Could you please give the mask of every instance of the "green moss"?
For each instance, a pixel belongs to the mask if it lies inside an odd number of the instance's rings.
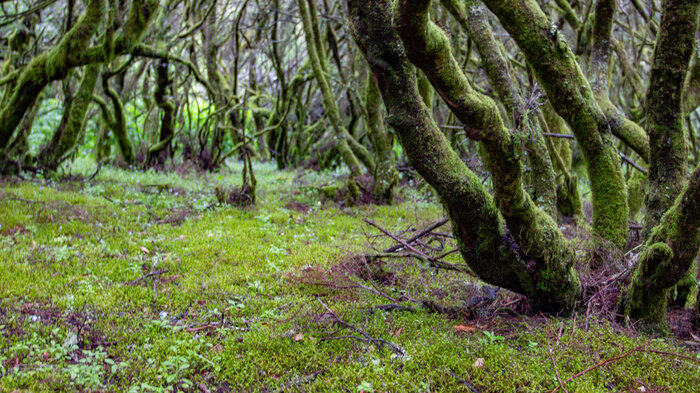
[[[325,392],[371,386],[376,391],[414,391],[449,392],[470,391],[449,373],[468,381],[479,391],[551,392],[558,384],[552,373],[548,344],[552,345],[559,372],[565,378],[644,343],[647,338],[628,336],[591,318],[589,331],[564,319],[560,342],[555,346],[551,336],[561,326],[558,320],[534,328],[527,318],[508,322],[497,318],[470,334],[454,334],[454,325],[465,323],[422,311],[411,313],[368,312],[367,308],[388,302],[368,292],[309,285],[299,279],[314,271],[328,278],[347,255],[367,249],[362,218],[367,217],[394,232],[415,224],[416,214],[428,223],[442,216],[442,207],[434,201],[345,209],[320,204],[296,185],[299,173],[279,172],[273,164],[255,165],[260,185],[259,205],[251,210],[206,207],[216,202],[211,186],[234,187],[238,181],[239,163],[231,170],[212,175],[125,171],[105,166],[93,184],[31,182],[0,185],[0,305],[0,391],[60,392],[102,390],[108,392],[173,390],[203,384],[210,390],[266,391],[295,386],[304,391]],[[700,376],[693,363],[641,351],[580,377],[565,386],[569,391],[598,392],[613,384],[619,389],[655,388],[684,393],[695,392]],[[418,263],[402,263],[389,267],[406,280],[407,287],[380,287],[388,292],[431,298],[433,291],[455,288],[442,302],[460,306],[462,285],[479,285],[456,273],[442,272],[427,280],[430,271]],[[353,339],[320,341],[339,328],[323,319],[317,295],[343,319],[403,348],[405,358]],[[312,185],[336,183],[337,174],[307,172],[303,178]],[[669,341],[654,341],[649,348],[691,356],[695,355]],[[159,278],[127,286],[153,268],[169,270]],[[311,206],[307,214],[283,208],[289,199]],[[164,222],[173,212],[191,208],[182,222]],[[80,173],[90,174],[94,167],[73,163]],[[473,365],[482,357],[484,366]],[[77,349],[71,345],[77,333]]]

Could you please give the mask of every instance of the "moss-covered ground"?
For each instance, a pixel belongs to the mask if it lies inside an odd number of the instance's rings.
[[[488,317],[455,317],[420,309],[411,311],[386,311],[372,307],[393,302],[377,292],[396,298],[428,299],[446,306],[463,306],[480,286],[460,273],[438,272],[408,258],[386,267],[393,280],[362,280],[348,266],[349,256],[391,244],[361,220],[367,218],[394,232],[426,226],[442,217],[440,206],[423,193],[407,188],[402,191],[404,201],[395,205],[346,207],[323,199],[332,186],[344,184],[338,173],[280,172],[270,165],[258,165],[258,206],[244,209],[218,205],[214,188],[233,189],[240,180],[240,167],[213,175],[142,172],[106,168],[92,181],[7,180],[0,185],[0,392],[282,392],[551,392],[559,386],[557,371],[563,382],[607,359],[624,356],[585,373],[564,385],[568,392],[644,391],[649,392],[696,392],[700,383],[700,356],[688,346],[674,341],[630,334],[584,316],[564,320],[498,313]],[[403,353],[348,336],[365,337],[337,323],[324,304],[340,319],[374,337],[395,344]]]

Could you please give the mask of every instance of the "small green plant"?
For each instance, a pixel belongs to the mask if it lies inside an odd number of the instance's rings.
[[[374,393],[374,389],[372,384],[370,382],[366,381],[363,380],[357,387],[356,391],[359,393]]]
[[[499,341],[503,341],[505,339],[504,337],[500,335],[496,335],[496,334],[490,331],[484,331],[482,332],[486,338],[485,340],[483,339],[479,339],[489,344],[493,344]]]

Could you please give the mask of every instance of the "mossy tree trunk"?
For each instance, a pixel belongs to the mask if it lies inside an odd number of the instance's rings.
[[[217,1],[214,0],[211,5],[214,9],[206,17],[202,31],[203,41],[203,47],[206,71],[208,80],[213,92],[212,97],[216,111],[214,115],[212,136],[209,151],[204,147],[200,153],[200,160],[210,171],[220,165],[224,154],[224,142],[226,135],[226,129],[228,118],[225,110],[229,105],[230,96],[233,94],[231,87],[224,76],[220,71],[217,63],[219,48],[221,44],[217,39],[216,33],[218,28],[217,21]]]
[[[376,78],[389,114],[387,121],[397,132],[401,143],[413,166],[438,193],[453,222],[453,229],[459,241],[462,256],[476,274],[487,282],[527,295],[535,309],[553,312],[571,309],[580,291],[580,285],[571,265],[574,257],[573,249],[564,241],[550,217],[534,206],[522,188],[520,167],[515,159],[511,165],[496,165],[490,160],[489,167],[497,169],[502,188],[514,192],[514,196],[498,195],[498,206],[505,208],[513,227],[508,231],[496,204],[476,176],[466,167],[432,119],[428,109],[420,97],[413,68],[393,27],[390,3],[382,0],[363,1],[348,0],[351,28],[356,41],[365,55]],[[472,134],[480,134],[491,160],[511,146],[504,139],[502,121],[493,102],[473,91],[465,82],[458,65],[449,52],[449,42],[440,29],[426,19],[429,1],[407,2],[399,1],[396,21],[412,53],[411,58],[419,65],[448,104],[472,130]],[[531,243],[526,232],[532,230],[542,237],[542,242]],[[545,256],[541,247],[545,242],[553,246]],[[508,155],[499,157],[504,161],[514,158],[508,150]],[[524,240],[522,244],[515,240],[516,236]],[[505,179],[512,174],[515,180]]]
[[[161,168],[165,165],[166,160],[171,153],[171,148],[175,130],[175,121],[176,107],[172,92],[167,91],[172,88],[172,80],[169,76],[169,62],[166,60],[162,60],[157,63],[156,70],[156,84],[154,92],[154,99],[158,107],[162,111],[158,143],[149,148],[148,153],[148,164]]]
[[[562,138],[549,137],[545,138],[553,165],[558,175],[556,184],[557,190],[557,209],[562,216],[572,218],[581,223],[584,221],[581,197],[578,187],[578,178],[575,174],[571,173],[572,159],[572,152],[568,141]],[[565,122],[553,109],[549,103],[541,107],[541,123],[549,133],[558,135],[567,134],[568,129]]]
[[[9,144],[5,151],[9,160],[16,160],[15,162],[19,168],[18,169],[31,165],[33,158],[29,152],[29,136],[32,130],[33,125],[43,101],[43,92],[37,98],[31,109],[26,112],[22,120],[18,126],[14,138]],[[0,173],[4,172],[0,168]]]
[[[72,68],[95,63],[107,63],[113,59],[115,55],[129,53],[133,51],[148,25],[160,3],[156,0],[134,0],[125,19],[121,25],[119,34],[115,34],[114,25],[110,25],[100,37],[102,41],[99,45],[90,46],[93,36],[107,15],[112,15],[105,0],[88,0],[80,18],[62,38],[57,45],[46,52],[34,57],[26,67],[18,75],[8,99],[0,109],[0,151],[6,148],[24,114],[32,105],[43,89],[52,81],[63,79]]]
[[[327,61],[327,57],[319,29],[318,22],[314,23],[315,11],[312,0],[298,0],[299,8],[302,19],[309,57],[314,74],[322,94],[324,108],[334,131],[336,142],[336,146],[344,162],[350,170],[350,177],[348,181],[348,190],[353,198],[359,197],[359,190],[355,179],[362,175],[362,168],[360,162],[350,146],[350,140],[351,136],[343,124],[335,97],[330,84]]]
[[[647,101],[647,111],[651,144],[650,189],[647,199],[647,228],[650,232],[623,305],[624,313],[634,319],[642,320],[649,328],[665,330],[664,318],[670,288],[677,284],[687,273],[698,251],[700,236],[700,168],[696,168],[687,183],[687,147],[683,127],[683,115],[681,99],[690,57],[693,53],[700,9],[700,0],[665,0],[651,72],[651,77]]]
[[[374,76],[370,75],[367,82],[365,97],[365,105],[367,109],[367,118],[368,132],[374,148],[375,156],[375,170],[373,175],[374,179],[373,198],[380,203],[392,203],[394,187],[398,184],[399,178],[399,174],[396,168],[393,150],[393,138],[386,130],[384,124],[384,117],[382,113],[382,102],[381,93]]]
[[[649,329],[666,331],[665,314],[669,290],[681,280],[687,273],[698,253],[700,242],[700,168],[696,168],[688,182],[672,206],[664,215],[646,242],[644,251],[639,257],[638,265],[622,306],[624,313],[635,320],[641,320]]]
[[[648,131],[652,147],[649,171],[649,192],[646,202],[646,233],[649,234],[678,196],[686,181],[688,173],[688,149],[684,132],[684,122],[682,108],[682,99],[683,87],[691,58],[695,47],[695,35],[698,25],[697,21],[700,4],[699,0],[665,0],[662,17],[652,64],[647,100]]]
[[[645,162],[649,162],[650,148],[648,135],[640,126],[623,115],[612,102],[609,96],[609,75],[611,51],[613,40],[612,34],[613,24],[617,6],[617,0],[596,0],[592,33],[592,43],[590,61],[590,84],[596,99],[609,122],[615,126],[611,127],[612,133],[636,152]]]
[[[52,171],[56,170],[66,157],[74,148],[85,125],[87,112],[102,65],[98,63],[86,66],[78,90],[72,98],[72,102],[68,111],[65,124],[57,129],[54,133],[48,145],[43,149],[38,158],[43,167]]]
[[[537,115],[537,102],[527,102],[519,90],[517,81],[510,62],[503,54],[505,51],[502,44],[496,40],[490,25],[487,12],[480,0],[441,0],[441,2],[468,33],[481,57],[483,66],[491,84],[503,105],[512,117],[505,121],[518,130],[519,140],[523,142],[522,151],[529,150],[528,156],[531,168],[532,195],[536,204],[552,217],[556,217],[556,186],[555,175],[552,163],[542,131],[542,126]]]
[[[135,164],[135,155],[133,145],[128,135],[127,131],[126,118],[123,103],[117,91],[110,86],[109,79],[115,74],[106,70],[102,75],[102,86],[105,94],[111,102],[112,110],[110,110],[106,102],[100,96],[93,96],[93,100],[100,106],[103,120],[109,127],[116,140],[122,158],[125,164],[130,165]]]
[[[56,46],[47,52],[34,57],[30,63],[23,69],[9,96],[8,100],[0,110],[0,150],[4,150],[25,113],[31,107],[40,93],[51,81],[63,79],[71,69],[77,66],[79,54],[83,53],[88,49],[91,38],[102,21],[106,8],[103,0],[89,0],[83,14],[75,24],[62,38]]]
[[[620,247],[626,245],[628,230],[628,211],[625,181],[621,171],[620,159],[613,143],[613,128],[618,127],[616,123],[609,120],[601,109],[586,78],[580,68],[575,56],[558,28],[547,17],[534,0],[484,0],[485,5],[500,19],[501,23],[518,45],[548,96],[553,107],[569,124],[581,148],[587,167],[593,198],[593,223],[594,233]]]

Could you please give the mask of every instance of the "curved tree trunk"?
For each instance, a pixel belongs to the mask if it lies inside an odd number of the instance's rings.
[[[637,268],[623,305],[625,315],[641,320],[652,329],[665,329],[664,318],[669,290],[686,275],[698,250],[700,238],[700,168],[696,168],[687,184],[687,150],[681,102],[683,87],[690,59],[694,49],[700,6],[700,0],[665,0],[654,57],[647,103],[647,115],[649,119],[649,133],[651,142],[650,189],[647,199],[647,229],[650,234],[644,251],[640,256]]]
[[[583,153],[591,186],[593,201],[593,223],[594,233],[620,247],[626,245],[628,230],[628,211],[625,181],[622,172],[619,157],[612,140],[613,128],[620,126],[609,120],[601,109],[588,82],[563,36],[542,11],[534,0],[483,0],[489,9],[496,14],[504,27],[519,46],[548,96],[553,107],[569,124]]]
[[[157,65],[156,70],[156,85],[154,93],[154,100],[162,112],[158,143],[150,147],[148,151],[148,164],[161,168],[164,166],[167,158],[171,152],[171,146],[174,135],[176,106],[172,96],[167,94],[168,90],[172,83],[168,73],[169,62],[165,60],[161,60]]]
[[[542,131],[542,125],[537,115],[536,103],[528,103],[518,89],[518,84],[513,70],[509,61],[504,55],[503,45],[495,39],[488,18],[487,12],[480,0],[469,0],[465,2],[457,0],[441,0],[441,2],[450,12],[467,32],[477,48],[482,60],[483,66],[491,84],[504,106],[511,116],[508,120],[518,131],[524,141],[523,150],[529,149],[528,157],[531,165],[533,191],[532,196],[537,205],[552,217],[556,217],[556,186],[555,175],[552,163]]]
[[[99,96],[93,96],[93,100],[99,105],[101,110],[103,119],[112,131],[115,138],[123,160],[125,164],[130,165],[135,162],[134,148],[128,136],[124,109],[122,101],[118,93],[109,85],[109,78],[114,75],[108,72],[102,74],[102,85],[104,92],[109,99],[112,105],[112,111],[110,111],[106,103]]]
[[[696,168],[690,179],[672,207],[665,214],[647,241],[645,250],[639,257],[638,265],[622,306],[624,313],[634,319],[642,321],[650,330],[667,330],[664,320],[669,290],[681,280],[687,273],[700,248],[700,168]]]
[[[38,157],[41,165],[50,170],[55,171],[58,167],[65,159],[68,153],[74,149],[84,125],[88,108],[92,98],[93,93],[102,64],[92,64],[85,67],[84,74],[81,80],[79,88],[72,100],[67,116],[66,123],[55,131],[50,142]]]
[[[646,231],[647,235],[655,227],[679,194],[687,178],[688,172],[688,163],[687,159],[688,149],[684,129],[682,106],[683,86],[695,45],[695,38],[700,1],[696,0],[665,0],[660,29],[653,60],[647,99],[647,108],[648,128],[652,149],[649,171],[649,192],[646,202],[647,213],[646,218]]]
[[[566,243],[549,216],[535,207],[521,186],[518,163],[497,165],[491,160],[489,165],[503,182],[500,186],[515,193],[511,196],[498,195],[499,207],[506,209],[512,225],[511,232],[507,230],[494,201],[477,178],[460,159],[433,120],[418,91],[415,74],[391,23],[390,3],[379,0],[366,1],[348,0],[352,31],[359,46],[365,55],[377,80],[389,114],[387,121],[394,127],[413,166],[437,191],[453,222],[453,228],[460,243],[460,250],[465,261],[484,281],[527,295],[535,309],[554,312],[571,309],[580,291],[580,285],[572,266],[574,258],[573,249]],[[406,41],[413,39],[412,57],[424,70],[436,89],[467,125],[480,127],[490,125],[479,130],[473,128],[471,132],[483,134],[484,146],[490,149],[489,160],[499,159],[495,156],[510,145],[500,145],[504,137],[495,105],[476,95],[458,74],[451,74],[455,85],[448,85],[442,77],[459,67],[449,53],[449,43],[443,32],[427,19],[428,0],[410,4],[399,2],[397,20]],[[542,254],[544,243],[551,245],[550,254]],[[538,236],[542,237],[541,243],[527,243]],[[530,230],[539,235],[531,238],[526,234]],[[504,180],[508,175],[516,175],[513,181]],[[420,35],[425,32],[430,34],[427,41]],[[500,156],[504,162],[512,156]],[[426,56],[419,62],[419,52]],[[526,240],[521,245],[515,238]],[[459,104],[452,100],[459,96]],[[441,66],[433,69],[429,64]]]
[[[6,148],[25,112],[30,108],[43,89],[52,81],[63,79],[72,68],[95,63],[108,63],[117,54],[132,53],[160,3],[156,0],[132,0],[127,18],[121,26],[120,34],[115,35],[111,25],[102,37],[105,41],[98,45],[90,48],[92,37],[99,27],[105,15],[109,15],[106,0],[89,0],[81,17],[51,50],[34,57],[18,76],[7,101],[0,109],[0,152]]]
[[[612,32],[614,18],[618,0],[596,0],[595,14],[592,32],[592,41],[590,65],[590,72],[591,87],[596,99],[609,122],[615,124],[611,129],[612,133],[636,152],[644,161],[649,162],[650,149],[648,136],[640,126],[623,115],[612,102],[609,95],[609,76],[611,48],[613,43]]]
[[[376,158],[375,170],[373,174],[374,181],[373,194],[373,198],[380,203],[392,203],[393,199],[393,191],[399,180],[399,174],[395,165],[394,154],[392,149],[393,145],[393,139],[384,127],[384,118],[382,114],[382,108],[381,93],[374,76],[370,75],[368,79],[365,95],[365,105],[367,109],[367,118],[368,132],[374,148]]]
[[[350,146],[351,136],[343,124],[340,114],[328,77],[327,59],[319,30],[318,22],[314,23],[315,11],[311,0],[298,0],[309,56],[314,73],[322,94],[324,108],[334,131],[336,140],[336,146],[344,162],[350,170],[350,177],[348,181],[348,188],[353,199],[359,197],[359,188],[354,180],[363,174],[360,162]]]
[[[77,66],[77,58],[88,49],[92,35],[97,31],[105,10],[103,0],[89,0],[85,11],[78,21],[63,37],[57,45],[49,51],[34,57],[30,63],[22,70],[8,100],[0,110],[0,150],[4,150],[25,113],[32,105],[43,89],[52,81],[61,79],[67,75],[68,71]]]

